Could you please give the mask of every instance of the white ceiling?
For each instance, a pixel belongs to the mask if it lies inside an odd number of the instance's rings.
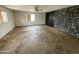
[[[14,10],[19,11],[34,12],[35,12],[35,6],[37,5],[4,5],[4,7]],[[68,7],[71,7],[73,5],[38,5],[39,10],[40,9],[43,9],[42,13],[43,12],[48,12],[60,9]]]

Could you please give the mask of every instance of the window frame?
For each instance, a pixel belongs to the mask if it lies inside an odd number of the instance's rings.
[[[26,14],[26,18],[27,22],[34,22],[35,20],[35,14]]]
[[[2,16],[2,22],[1,20],[0,24],[3,23],[8,22],[7,15],[7,13],[5,9],[1,7],[0,8],[0,12]]]

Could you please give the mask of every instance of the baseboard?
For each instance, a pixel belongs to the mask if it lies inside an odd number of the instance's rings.
[[[0,38],[0,42],[2,38],[14,29],[16,27],[14,27],[12,28],[1,37]]]
[[[19,27],[24,27],[35,26],[45,26],[45,24],[34,24],[36,25],[32,25],[20,26],[15,26],[16,28]]]

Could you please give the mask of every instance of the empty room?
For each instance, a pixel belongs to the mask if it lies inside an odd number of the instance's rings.
[[[79,5],[0,5],[0,54],[75,54],[79,53]]]

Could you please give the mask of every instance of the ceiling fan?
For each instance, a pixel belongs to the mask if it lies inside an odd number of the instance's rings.
[[[38,5],[36,6],[35,7],[35,11],[38,12],[43,12],[43,9],[41,7],[40,9]]]

